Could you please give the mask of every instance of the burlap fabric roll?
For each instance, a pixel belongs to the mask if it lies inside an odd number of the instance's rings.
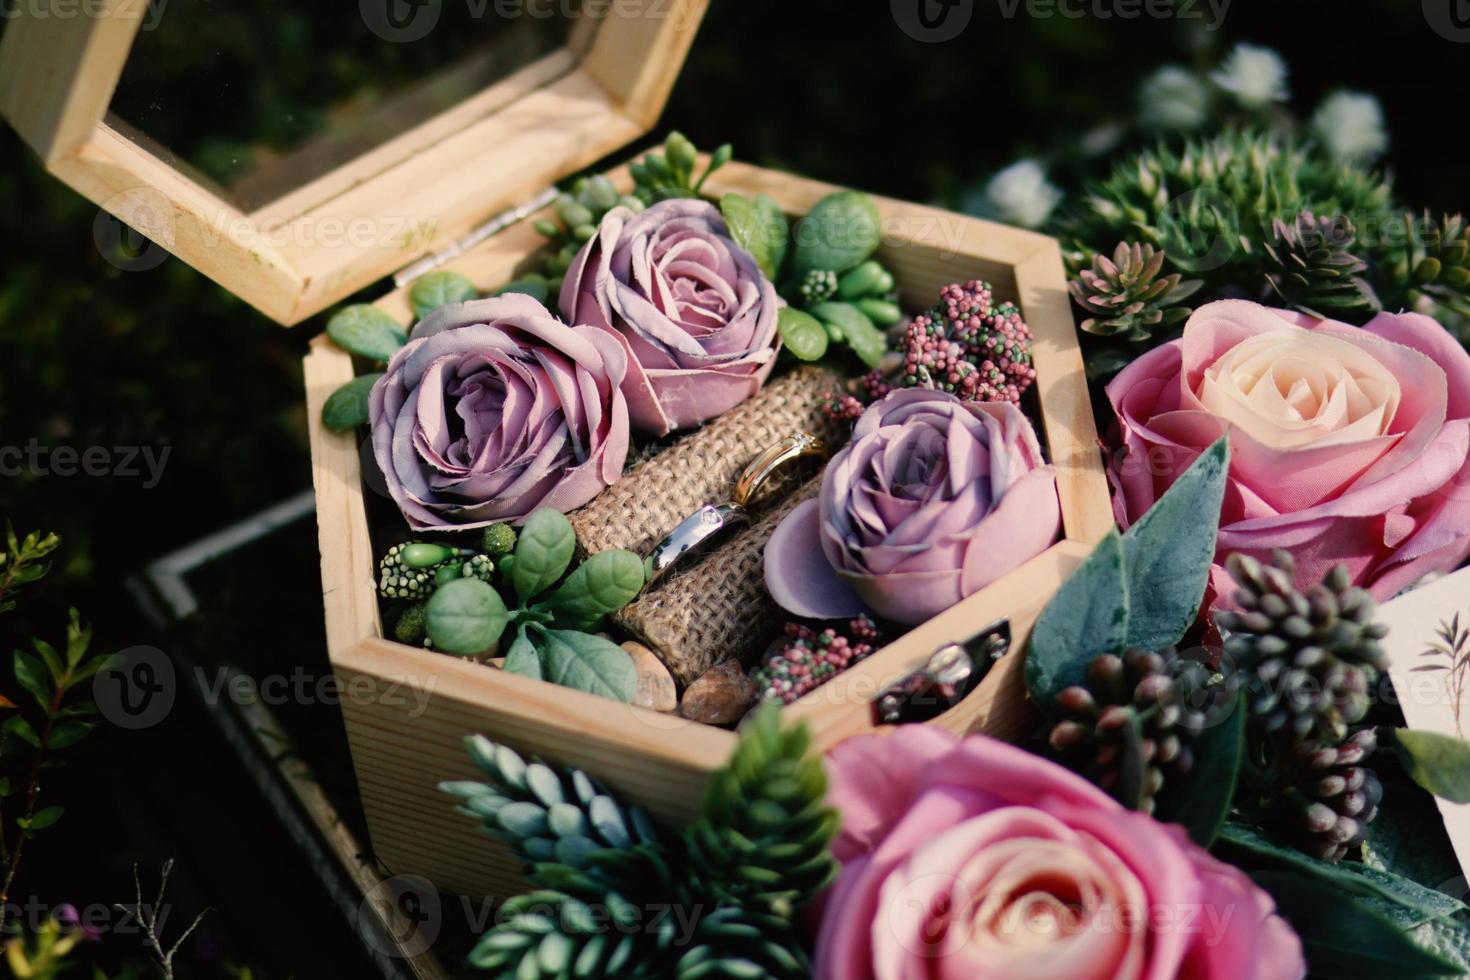
[[[616,624],[651,648],[669,669],[682,689],[718,662],[732,657],[748,662],[778,633],[784,618],[764,587],[763,551],[777,524],[802,501],[815,496],[820,485],[819,475],[770,504],[753,523],[698,562],[672,572],[669,577],[615,615]]]
[[[762,451],[782,439],[805,431],[822,438],[833,452],[847,436],[848,425],[835,423],[821,411],[822,395],[842,388],[843,381],[836,373],[806,365],[768,384],[755,396],[655,455],[635,465],[622,479],[569,516],[584,555],[619,547],[644,555],[686,517],[705,504],[728,501],[741,470]],[[752,502],[752,510],[759,516],[766,504],[787,497],[820,467],[814,460],[786,468],[770,480]]]

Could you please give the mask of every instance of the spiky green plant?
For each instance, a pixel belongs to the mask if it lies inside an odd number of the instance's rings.
[[[1275,296],[1286,305],[1318,317],[1370,316],[1382,308],[1376,292],[1363,276],[1369,265],[1352,253],[1358,236],[1353,222],[1345,216],[1316,216],[1305,210],[1294,221],[1274,220],[1272,238],[1262,243],[1268,260],[1266,280]]]
[[[1162,274],[1166,256],[1152,245],[1120,242],[1110,258],[1100,255],[1094,257],[1090,268],[1082,269],[1069,285],[1074,302],[1090,315],[1080,324],[1083,330],[1101,336],[1120,336],[1129,341],[1147,340],[1159,327],[1168,327],[1183,321],[1191,311],[1183,302],[1200,288],[1200,280],[1183,280],[1179,273]]]

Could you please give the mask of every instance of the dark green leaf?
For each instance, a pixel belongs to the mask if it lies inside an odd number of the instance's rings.
[[[448,583],[438,588],[427,602],[427,631],[436,648],[452,654],[473,656],[484,652],[497,642],[509,620],[506,606],[494,588],[476,578],[466,578]]]
[[[766,194],[759,194],[753,199],[731,193],[721,198],[720,206],[731,236],[737,243],[752,255],[767,278],[774,281],[778,278],[787,253],[790,231],[786,216],[777,203]]]
[[[409,298],[415,317],[421,319],[438,307],[451,303],[462,302],[476,298],[478,293],[473,283],[462,274],[447,270],[438,270],[427,273],[415,280],[410,290]]]
[[[887,337],[864,313],[851,303],[836,301],[829,301],[810,306],[809,312],[823,322],[833,325],[841,332],[846,343],[869,368],[877,368],[888,349]]]
[[[1129,609],[1121,536],[1114,530],[1109,533],[1046,605],[1033,630],[1025,663],[1026,684],[1034,700],[1048,707],[1057,693],[1066,687],[1081,683],[1088,663],[1097,655],[1121,650],[1126,643]]]
[[[826,354],[830,337],[820,321],[809,314],[792,306],[787,306],[780,311],[778,321],[781,338],[785,348],[801,361],[816,361]]]
[[[1245,753],[1246,710],[1242,693],[1225,717],[1217,719],[1196,738],[1193,767],[1184,778],[1167,782],[1159,806],[1158,819],[1183,825],[1197,845],[1207,848],[1212,846],[1229,813]]]
[[[623,549],[615,549],[594,554],[577,567],[547,600],[546,605],[571,624],[592,625],[605,616],[621,609],[636,597],[644,585],[644,565],[637,555]]]
[[[48,742],[49,748],[59,750],[69,747],[77,742],[96,727],[93,723],[74,721],[62,721],[53,727]]]
[[[575,547],[575,534],[570,523],[565,516],[552,508],[542,508],[531,515],[520,532],[509,577],[522,604],[528,603],[558,580],[571,562]]]
[[[25,719],[18,715],[13,715],[4,722],[3,729],[8,732],[15,735],[34,747],[39,747],[40,740],[33,728]]]
[[[385,375],[381,373],[372,373],[356,377],[333,392],[323,405],[322,414],[323,425],[334,431],[348,431],[370,422],[370,397],[373,386]]]
[[[1228,438],[1222,437],[1201,455],[1123,537],[1128,595],[1148,598],[1130,607],[1127,644],[1151,650],[1174,644],[1196,620],[1206,587],[1214,554],[1229,462]]]
[[[526,628],[523,626],[518,629],[516,637],[507,653],[503,669],[508,672],[530,677],[540,680],[544,679],[539,654],[532,641],[528,636]]]
[[[795,276],[801,277],[814,270],[832,271],[840,274],[864,261],[876,251],[881,241],[881,217],[874,202],[866,195],[856,191],[839,191],[819,201],[800,223],[797,229],[793,271]]]
[[[44,710],[49,710],[53,696],[50,678],[45,667],[38,658],[17,649],[13,655],[13,668],[17,682],[29,692]]]
[[[1394,733],[1395,750],[1406,771],[1420,786],[1439,797],[1458,804],[1470,803],[1470,741],[1434,732],[1397,729]]]
[[[496,295],[503,295],[512,293],[528,295],[545,305],[549,297],[550,284],[545,277],[538,275],[529,275],[515,280],[498,290]]]
[[[40,639],[33,639],[33,646],[37,653],[44,661],[53,681],[59,683],[65,673],[65,666],[54,647]]]
[[[64,808],[59,806],[50,806],[39,811],[28,821],[18,821],[29,830],[34,831],[45,829],[52,826],[58,822],[64,813]]]
[[[326,332],[333,342],[350,353],[378,362],[387,362],[407,341],[407,335],[401,326],[389,315],[376,307],[366,304],[356,304],[344,308],[332,316],[327,325]]]
[[[1388,977],[1401,980],[1459,975],[1456,965],[1421,948],[1386,918],[1327,883],[1291,872],[1261,871],[1251,875],[1276,901],[1279,912],[1300,936],[1311,975],[1329,980],[1378,980]]]
[[[577,631],[537,628],[543,641],[540,645],[542,670],[547,681],[628,703],[632,702],[637,690],[637,671],[627,652],[610,640]]]

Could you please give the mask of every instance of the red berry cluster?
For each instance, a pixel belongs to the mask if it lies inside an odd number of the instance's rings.
[[[907,330],[903,346],[905,364],[899,384],[906,387],[929,386],[950,392],[965,400],[1017,402],[1036,379],[1031,354],[1032,335],[1014,303],[993,304],[991,285],[974,279],[966,284],[951,284],[941,289],[940,302],[927,313],[914,319]]]
[[[784,637],[775,643],[753,675],[760,688],[762,698],[789,704],[875,651],[878,646],[879,634],[874,620],[863,614],[847,623],[843,632],[832,626],[819,632],[802,624],[786,623]]]

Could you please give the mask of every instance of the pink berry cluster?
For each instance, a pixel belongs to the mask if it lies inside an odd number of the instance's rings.
[[[848,622],[843,632],[832,626],[818,631],[798,623],[786,623],[784,636],[774,644],[753,676],[759,686],[762,700],[775,700],[788,704],[821,685],[848,667],[872,654],[878,647],[879,633],[873,620],[865,614]]]
[[[1032,335],[1013,303],[994,304],[990,284],[976,280],[963,284],[950,284],[941,290],[939,303],[926,314],[916,317],[908,327],[903,344],[905,363],[898,385],[904,387],[927,386],[950,392],[965,400],[1017,402],[1035,380],[1035,371],[1032,365]]]
[[[865,403],[854,396],[834,391],[830,391],[823,394],[820,409],[823,414],[833,421],[855,422],[864,411]]]

